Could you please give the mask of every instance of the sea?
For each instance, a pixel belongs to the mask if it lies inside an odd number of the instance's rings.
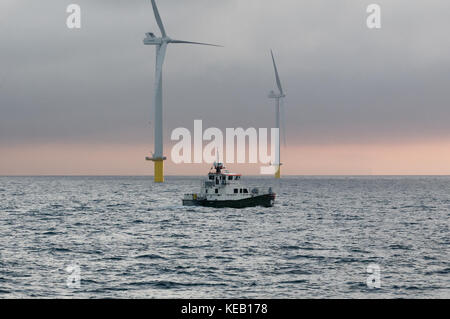
[[[242,180],[250,185],[271,186],[278,194],[273,208],[220,209],[182,206],[182,194],[198,191],[201,178],[168,176],[165,184],[154,184],[151,177],[43,177],[0,177],[0,298],[293,298],[450,298],[450,176],[290,176],[277,181],[267,177],[249,177]]]

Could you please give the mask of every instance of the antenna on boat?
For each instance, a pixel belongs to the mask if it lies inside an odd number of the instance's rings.
[[[221,173],[221,169],[225,168],[223,164],[223,163],[220,162],[220,157],[218,148],[216,146],[216,160],[213,165],[214,169],[216,169],[216,173],[219,174]]]

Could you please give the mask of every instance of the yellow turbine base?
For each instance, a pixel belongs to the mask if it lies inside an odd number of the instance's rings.
[[[163,183],[164,181],[164,164],[163,160],[155,160],[154,163],[154,182],[157,183]]]
[[[277,170],[275,174],[275,178],[278,179],[280,179],[281,175],[281,170],[280,172],[281,165],[278,165]]]

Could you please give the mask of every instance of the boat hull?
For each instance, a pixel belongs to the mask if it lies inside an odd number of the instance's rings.
[[[236,200],[217,200],[195,199],[183,199],[183,206],[198,206],[220,208],[241,208],[261,206],[264,207],[273,207],[275,198],[275,194],[268,194],[260,195],[248,198]]]

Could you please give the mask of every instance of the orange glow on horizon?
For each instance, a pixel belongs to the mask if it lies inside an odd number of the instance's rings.
[[[286,150],[282,150],[282,175],[450,175],[450,141],[440,141],[423,143],[343,145],[323,145],[289,146]],[[32,145],[0,146],[0,175],[153,175],[153,164],[145,161],[145,156],[149,155],[149,145],[103,145],[75,144],[69,145],[47,144],[45,145]],[[165,164],[165,175],[204,175],[209,168],[210,164],[175,164],[168,160]],[[259,175],[259,168],[263,164],[227,164],[230,170],[248,175]],[[166,146],[166,154],[170,155],[171,146]]]

